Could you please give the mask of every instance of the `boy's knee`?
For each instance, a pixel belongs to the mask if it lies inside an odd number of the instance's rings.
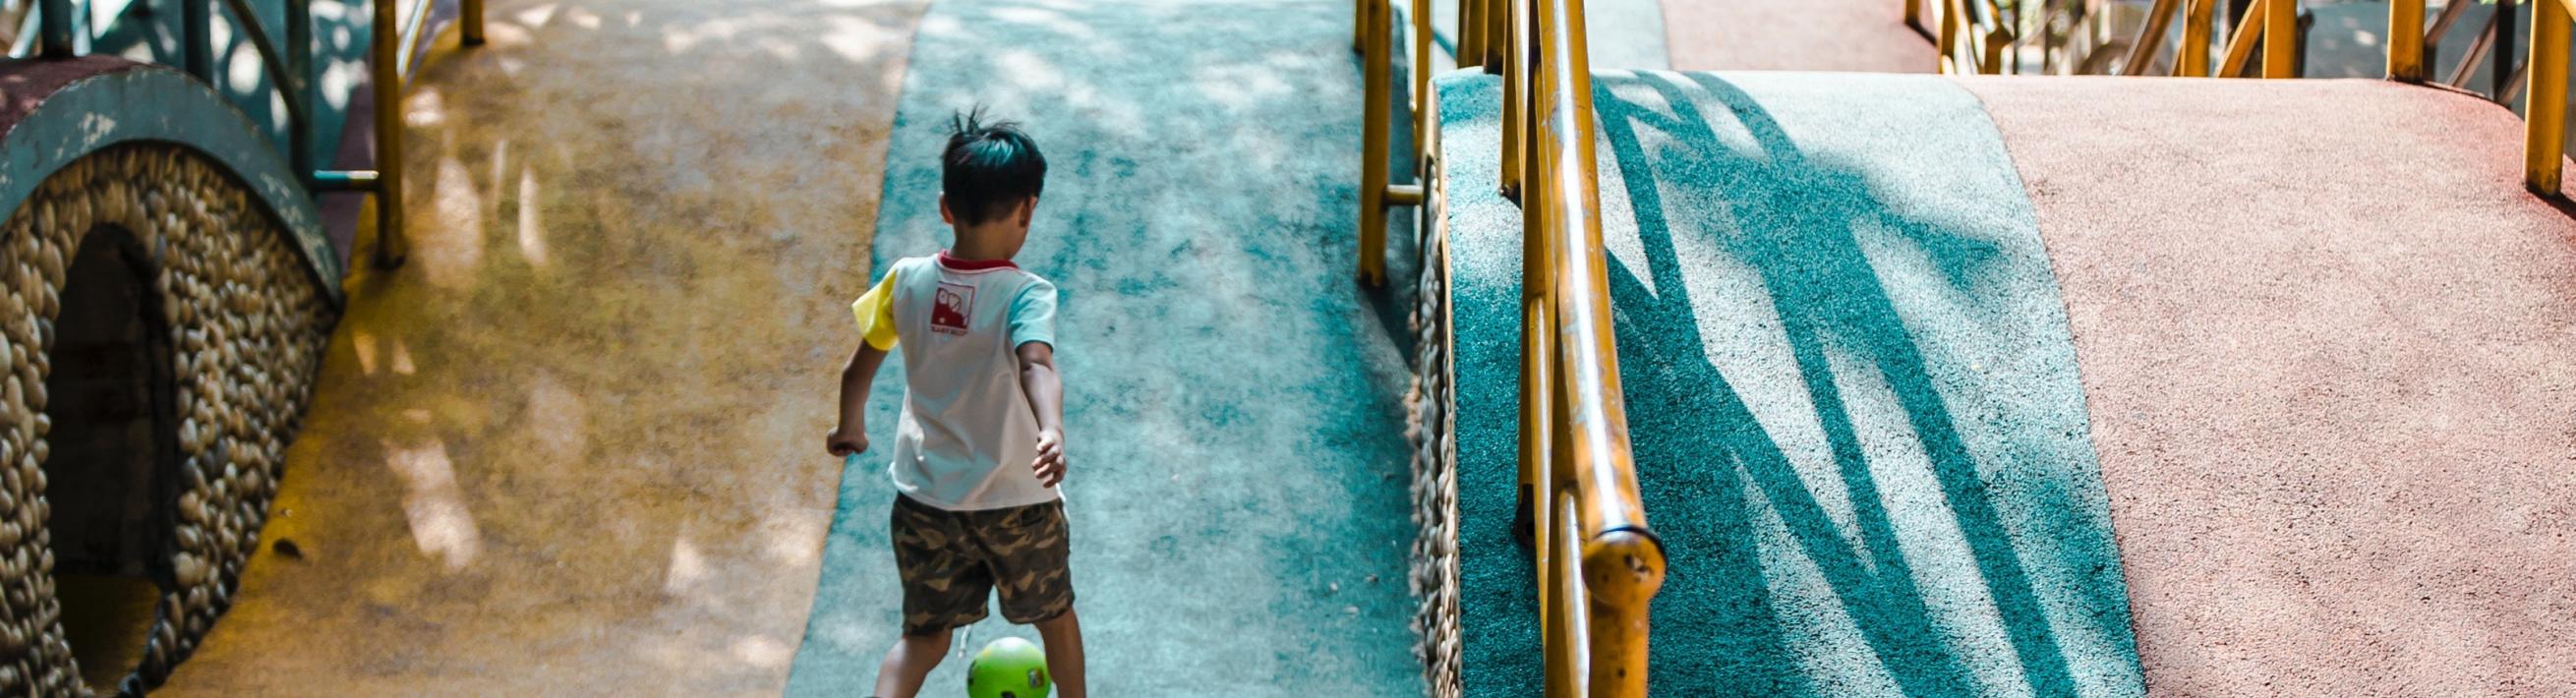
[[[917,650],[939,654],[944,654],[949,648],[951,644],[953,629],[941,629],[935,631],[918,634],[908,634],[903,636],[903,642]]]

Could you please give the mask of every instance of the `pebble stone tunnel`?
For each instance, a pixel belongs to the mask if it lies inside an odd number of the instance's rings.
[[[55,588],[44,467],[49,454],[46,380],[68,262],[93,232],[121,228],[142,244],[172,355],[180,467],[168,556],[146,648],[119,689],[131,695],[161,684],[230,605],[242,565],[257,546],[288,446],[297,428],[336,312],[280,226],[245,186],[192,150],[169,144],[139,142],[98,151],[53,172],[0,228],[0,239],[13,263],[0,269],[0,350],[10,369],[0,388],[0,547],[0,658],[0,695],[87,695],[63,627]]]

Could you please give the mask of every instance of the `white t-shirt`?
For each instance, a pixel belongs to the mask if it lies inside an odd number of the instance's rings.
[[[897,491],[924,504],[949,510],[981,510],[1037,504],[1061,498],[1056,490],[1041,484],[1032,470],[1040,427],[1020,381],[1016,349],[1029,341],[1054,345],[1053,323],[1058,294],[1051,283],[1004,260],[960,260],[942,252],[934,256],[905,258],[894,263],[881,281],[851,305],[863,337],[874,348],[891,351],[899,344],[908,383],[889,472]]]

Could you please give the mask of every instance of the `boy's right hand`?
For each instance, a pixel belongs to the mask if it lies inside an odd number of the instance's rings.
[[[827,449],[834,457],[845,457],[866,452],[870,446],[863,429],[844,428],[834,428],[827,436]]]

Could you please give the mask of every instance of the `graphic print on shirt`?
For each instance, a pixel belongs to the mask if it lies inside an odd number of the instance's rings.
[[[934,332],[953,335],[963,335],[969,333],[969,318],[972,314],[976,287],[942,281],[937,288],[934,305],[931,311],[931,324]]]

